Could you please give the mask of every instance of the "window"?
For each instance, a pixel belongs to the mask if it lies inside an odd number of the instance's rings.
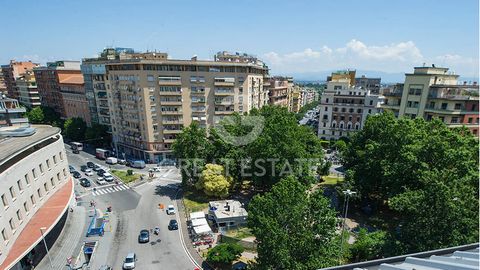
[[[1,197],[3,205],[5,206],[3,207],[8,207],[9,203],[8,205],[8,201],[4,193]]]
[[[54,164],[57,164],[57,159],[55,154],[53,157]]]
[[[427,121],[431,121],[432,119],[432,115],[427,115]]]
[[[407,103],[407,107],[412,107],[412,101],[408,101]]]
[[[49,191],[47,183],[45,183],[43,184],[45,192],[48,192]]]
[[[16,198],[16,195],[13,187],[10,187],[9,190],[10,194],[12,198]]]
[[[370,108],[368,111],[368,114],[371,114],[372,110]]]
[[[448,103],[442,103],[441,105],[441,109],[444,110],[446,110],[448,105]]]
[[[64,153],[60,152],[59,153],[60,160],[64,161],[63,160],[63,154]]]
[[[434,107],[435,109],[435,102],[430,102],[429,108],[433,109]]]
[[[48,158],[46,161],[47,168],[50,169],[50,163]]]
[[[477,135],[478,130],[477,129],[473,129],[472,133],[475,135]]]
[[[370,100],[369,103],[369,105],[373,105],[373,100]]]
[[[451,123],[458,123],[458,117],[452,117],[451,119]]]
[[[22,191],[23,189],[23,185],[21,184],[21,180],[17,180],[17,185],[19,190]]]
[[[58,182],[62,181],[60,179],[60,173],[57,173],[57,182]]]
[[[36,171],[34,167],[32,170],[32,174],[35,180],[36,177],[37,179]],[[27,184],[28,184],[28,183],[27,182]]]
[[[15,225],[12,218],[11,220],[10,218],[9,222],[10,228],[13,230],[15,230]]]
[[[22,221],[22,216],[20,210],[18,210],[16,211],[17,219],[20,221]]]
[[[326,103],[329,103],[329,98],[326,98]]]
[[[29,212],[29,210],[27,202],[24,202],[23,204],[24,210],[25,212]]]
[[[31,184],[30,183],[30,180],[28,174],[25,174],[24,178],[27,185]]]
[[[64,177],[66,177],[66,169],[64,167],[63,172]]]
[[[326,127],[326,122],[323,122],[323,127]]]
[[[357,109],[357,113],[362,113],[362,109]]]
[[[327,132],[324,130],[323,129],[322,134],[325,134]]]
[[[147,75],[147,81],[150,82],[154,82],[154,76],[152,75]]]
[[[441,116],[439,117],[440,121],[444,122],[445,120],[443,116]]]
[[[6,233],[5,229],[2,229],[2,236],[4,241],[8,241],[8,235]]]
[[[473,118],[471,117],[468,118],[468,122],[469,124],[473,123]]]
[[[415,95],[419,95],[417,96],[421,95],[421,91],[423,90],[419,89],[415,89]]]
[[[41,173],[45,172],[43,171],[43,167],[42,164],[39,164],[39,169]]]
[[[325,107],[325,111],[328,111],[328,107]]]
[[[461,105],[463,104],[460,103],[455,103],[455,105],[454,109],[456,110],[460,110],[461,109]]]
[[[346,108],[342,108],[341,111],[342,112],[346,112]]]
[[[42,196],[40,188],[37,189],[37,194],[40,199]]]
[[[30,198],[31,204],[34,205],[35,205],[36,202],[35,201],[34,195],[31,195]]]
[[[323,118],[324,120],[328,120],[328,115],[324,115]]]
[[[414,104],[414,108],[418,108],[419,106],[419,102],[415,101]]]
[[[52,188],[53,187],[55,187],[55,184],[53,176],[50,180]]]

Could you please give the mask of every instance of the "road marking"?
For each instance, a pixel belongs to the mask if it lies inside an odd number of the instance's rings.
[[[123,184],[116,186],[111,186],[107,187],[97,188],[96,191],[92,192],[92,195],[95,196],[104,195],[110,193],[122,191],[130,189],[129,188],[129,187]]]

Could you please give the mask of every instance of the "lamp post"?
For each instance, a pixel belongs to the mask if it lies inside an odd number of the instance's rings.
[[[350,196],[356,194],[356,192],[352,191],[349,189],[345,190],[347,191],[343,191],[344,195],[345,195],[344,200],[344,211],[343,216],[344,216],[341,230],[340,247],[340,261],[343,257],[343,234],[345,229],[347,216],[348,212],[348,208],[349,198]]]
[[[51,258],[49,252],[47,244],[45,240],[45,235],[44,237],[43,231],[46,230],[46,227],[41,227],[40,230],[42,237],[43,243],[44,243],[47,254],[48,259],[49,259],[50,266],[53,270],[53,266]]]

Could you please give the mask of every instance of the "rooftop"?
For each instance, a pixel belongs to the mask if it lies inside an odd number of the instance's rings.
[[[56,127],[53,127],[45,125],[34,125],[30,127],[35,128],[35,132],[32,134],[30,129],[22,127],[23,128],[4,128],[0,129],[0,147],[3,151],[0,151],[0,164],[2,164],[7,160],[13,157],[23,150],[43,140],[53,136],[60,133],[60,129]]]
[[[234,200],[222,200],[220,201],[213,201],[209,202],[209,209],[214,212],[215,216],[219,219],[237,217],[244,217],[248,215],[246,210],[244,209],[242,204],[238,201]]]

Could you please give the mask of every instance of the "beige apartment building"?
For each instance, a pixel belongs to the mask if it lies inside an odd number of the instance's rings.
[[[289,102],[289,98],[290,94],[293,90],[293,86],[294,86],[292,77],[284,77],[276,76],[269,79],[270,81],[268,85],[269,103],[271,105],[275,105],[290,108]]]
[[[16,82],[16,86],[18,90],[19,95],[18,100],[21,104],[27,107],[32,108],[41,105],[39,93],[37,87],[36,80],[33,71],[29,70],[24,73],[19,77],[17,78]]]
[[[89,108],[88,103],[85,92],[84,86],[84,82],[82,74],[77,74],[68,77],[64,79],[59,82],[60,91],[62,98],[63,106],[65,109],[65,116],[68,120],[68,118],[78,117],[84,120],[88,126],[91,126],[91,121]]]
[[[261,61],[252,56],[221,52],[216,55],[214,60],[199,60],[195,57],[190,60],[180,60],[168,59],[167,53],[133,53],[125,54],[123,58],[110,61],[105,63],[106,73],[105,83],[110,111],[113,141],[117,151],[121,157],[142,159],[148,162],[157,162],[167,158],[172,158],[171,147],[177,135],[181,132],[182,128],[196,120],[202,127],[209,127],[219,122],[222,118],[235,112],[242,113],[247,112],[254,108],[260,108],[268,103],[269,97],[268,92],[264,87],[264,76],[268,75],[268,67]]]
[[[7,90],[7,95],[11,98],[18,99],[19,95],[19,90],[17,86],[17,79],[21,77],[25,73],[39,66],[39,64],[28,61],[23,61],[18,62],[12,59],[9,64],[1,66],[3,78],[4,83]]]
[[[474,135],[478,136],[478,132],[479,116],[478,118],[479,87],[476,83],[467,86],[466,82],[459,84],[458,81],[459,75],[449,72],[449,68],[436,67],[432,65],[432,67],[415,67],[413,73],[407,73],[404,84],[398,84],[388,91],[383,92],[386,98],[385,103],[381,106],[386,110],[390,110],[398,117],[423,118],[428,121],[434,118],[439,119],[451,127],[455,127],[466,126]]]

